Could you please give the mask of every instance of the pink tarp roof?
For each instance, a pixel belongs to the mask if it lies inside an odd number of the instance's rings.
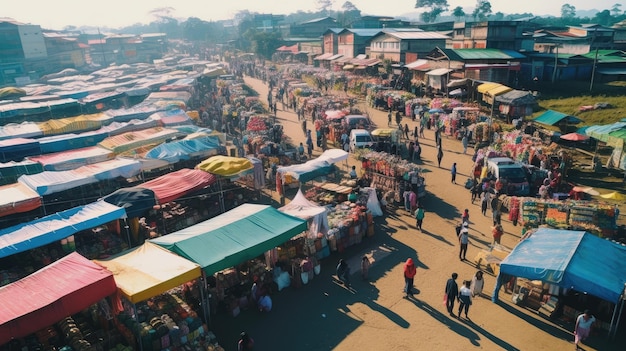
[[[114,158],[115,154],[111,151],[97,146],[90,147],[47,154],[36,156],[31,156],[28,158],[39,163],[43,166],[44,170],[51,171],[62,171],[74,169],[90,164],[106,161]]]
[[[22,338],[57,322],[66,317],[79,312],[106,297],[115,293],[117,289],[112,272],[94,263],[77,253],[73,253],[22,279],[0,288],[0,301],[4,301],[0,310],[0,345],[4,344],[15,338]]]
[[[186,194],[199,190],[216,182],[216,176],[201,170],[182,169],[178,171],[166,174],[160,177],[139,185],[138,187],[149,189],[153,191],[159,203],[162,204],[173,201]]]

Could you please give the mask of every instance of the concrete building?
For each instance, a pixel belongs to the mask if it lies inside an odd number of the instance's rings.
[[[413,61],[426,55],[437,47],[445,47],[446,40],[450,37],[436,32],[412,31],[394,31],[386,30],[372,37],[370,45],[368,55],[373,58],[384,59],[389,59],[394,62],[399,63],[404,63]]]
[[[358,55],[366,53],[366,49],[370,44],[373,37],[382,32],[382,29],[343,29],[337,36],[337,53],[345,56],[346,57],[355,57]]]
[[[534,42],[531,35],[527,34],[535,29],[535,25],[531,22],[523,20],[517,20],[513,21],[496,21],[474,22],[456,22],[454,25],[451,39],[447,42],[446,48],[453,49],[476,49],[481,48],[524,51],[532,51]]]
[[[39,74],[45,71],[47,55],[47,51],[41,27],[38,25],[25,24],[8,18],[2,18],[0,21],[0,84],[15,84],[17,80],[30,77],[35,78]]]
[[[610,50],[615,48],[615,29],[598,25],[592,25],[571,26],[563,28],[547,28],[538,30],[533,33],[534,45],[534,50],[540,53],[559,54],[582,55],[595,50]]]
[[[323,17],[303,22],[290,26],[290,36],[293,37],[320,38],[326,33],[329,28],[337,28],[337,22],[334,18],[328,17]]]

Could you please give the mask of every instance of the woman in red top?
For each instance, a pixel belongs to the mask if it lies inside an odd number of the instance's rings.
[[[413,258],[408,258],[404,265],[405,290],[404,288],[404,290],[406,294],[406,297],[413,296],[413,292],[412,290],[413,286],[414,278],[416,274],[416,268],[412,259]]]
[[[503,229],[501,225],[500,224],[496,224],[498,225],[495,225],[492,231],[492,233],[494,240],[494,244],[500,244],[501,238],[503,234]]]

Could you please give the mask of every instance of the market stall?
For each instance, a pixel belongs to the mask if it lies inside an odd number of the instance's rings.
[[[494,291],[493,300],[497,302],[499,289],[504,282],[503,275],[533,279],[556,286],[562,289],[573,290],[591,295],[614,304],[612,315],[610,310],[603,315],[597,315],[599,327],[610,332],[616,328],[616,314],[623,302],[622,298],[626,281],[626,269],[623,264],[626,259],[626,249],[621,245],[599,238],[584,231],[572,231],[541,228],[520,242],[500,264],[500,272]],[[563,290],[546,288],[539,285],[539,289],[526,292],[524,299],[527,304],[536,301],[535,306],[541,307],[543,301],[548,301],[553,297],[564,301],[567,306],[568,296]],[[575,308],[563,308],[563,315],[573,321],[577,315]],[[597,252],[602,252],[602,259],[597,260]]]
[[[49,335],[46,328],[95,304],[107,297],[115,294],[117,287],[112,273],[76,253],[72,253],[19,281],[0,288],[0,300],[5,302],[0,310],[0,344],[6,344],[12,340],[22,338],[39,331],[43,331],[40,340],[41,344],[46,344],[53,335]],[[71,335],[80,336],[87,331],[83,329],[82,333],[74,333]],[[68,344],[71,339],[66,334]],[[85,342],[71,345],[75,347]],[[85,340],[80,337],[74,341]],[[7,303],[11,301],[20,303]],[[24,298],[28,296],[33,298]]]
[[[356,156],[362,161],[362,168],[366,173],[371,182],[371,187],[388,194],[394,198],[395,202],[400,203],[403,192],[408,188],[413,188],[419,198],[423,198],[426,194],[425,185],[425,179],[422,175],[424,169],[413,163],[390,154],[383,152],[369,151]]]
[[[36,220],[0,230],[0,236],[2,239],[0,246],[0,257],[4,257],[46,245],[50,243],[62,240],[84,230],[90,229],[122,218],[126,218],[126,214],[124,209],[113,205],[103,201],[98,201],[87,205],[78,207],[41,218]]]
[[[524,197],[526,198],[519,198],[519,214],[520,222],[525,226],[529,228],[535,228],[544,224],[554,228],[578,230],[584,230],[597,236],[612,238],[616,232],[615,206],[610,204],[596,201],[543,199]]]
[[[335,172],[336,168],[334,164],[347,159],[348,153],[339,149],[329,149],[317,158],[301,164],[277,168],[277,189],[282,195],[283,191],[283,184],[303,183],[314,179],[318,177],[326,176]]]
[[[284,214],[270,206],[251,204],[244,204],[232,210],[213,218],[176,232],[151,240],[153,242],[199,264],[208,276],[224,269],[234,266],[258,256],[306,230],[306,221]]]
[[[18,213],[22,213],[34,210],[40,207],[42,203],[40,195],[36,192],[26,185],[18,182],[13,184],[0,186],[0,217],[3,217]]]
[[[180,346],[193,343],[206,334],[207,330],[199,316],[207,316],[208,310],[200,311],[200,307],[207,304],[197,302],[206,300],[206,291],[197,291],[203,289],[202,284],[193,283],[202,276],[201,268],[196,264],[147,241],[141,246],[106,259],[93,261],[112,272],[117,286],[124,300],[122,300],[124,309],[121,314],[117,316],[115,326],[123,333],[132,333],[138,345],[132,345],[141,349],[161,350],[173,346]],[[201,340],[210,343],[212,340]]]

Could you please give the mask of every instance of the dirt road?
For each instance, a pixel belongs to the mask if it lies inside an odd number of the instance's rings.
[[[423,163],[431,172],[425,174],[428,194],[422,203],[426,212],[422,232],[415,231],[415,220],[401,209],[378,221],[378,230],[375,236],[343,253],[341,257],[353,262],[364,253],[374,250],[383,253],[370,270],[370,282],[364,282],[353,276],[355,292],[351,292],[334,283],[331,278],[339,256],[336,252],[324,261],[321,274],[300,289],[288,288],[274,296],[274,310],[268,315],[246,310],[236,318],[221,315],[213,319],[213,328],[227,350],[233,350],[239,331],[246,330],[256,339],[256,350],[465,350],[472,349],[495,350],[573,350],[572,325],[560,326],[525,309],[510,304],[511,296],[501,291],[499,304],[493,303],[487,298],[476,298],[469,312],[470,320],[449,317],[442,300],[445,283],[453,271],[459,274],[458,284],[472,277],[477,269],[472,262],[477,253],[491,243],[491,212],[483,217],[477,202],[472,206],[469,192],[462,185],[469,175],[472,163],[470,155],[463,155],[460,143],[443,137],[444,156],[441,169],[436,164],[433,131],[426,131],[422,155]],[[466,207],[470,212],[470,242],[466,262],[458,259],[459,248],[454,227]],[[412,300],[403,297],[403,263],[409,257],[414,258],[418,267],[414,285],[419,292]],[[295,113],[278,110],[278,117],[286,132],[296,143],[305,140]],[[520,229],[504,219],[503,245],[513,247],[519,239]],[[595,347],[584,346],[586,350],[618,350],[617,343],[611,343],[603,336],[595,336],[588,341]],[[259,80],[246,78],[246,83],[260,93],[261,101],[266,101],[267,87]],[[386,113],[369,108],[367,113],[378,126],[386,126]],[[491,296],[495,277],[486,273],[485,292]],[[450,167],[454,161],[458,166],[457,185],[450,182]],[[408,123],[411,130],[415,124],[405,117],[401,123]],[[359,168],[360,164],[351,160]]]

